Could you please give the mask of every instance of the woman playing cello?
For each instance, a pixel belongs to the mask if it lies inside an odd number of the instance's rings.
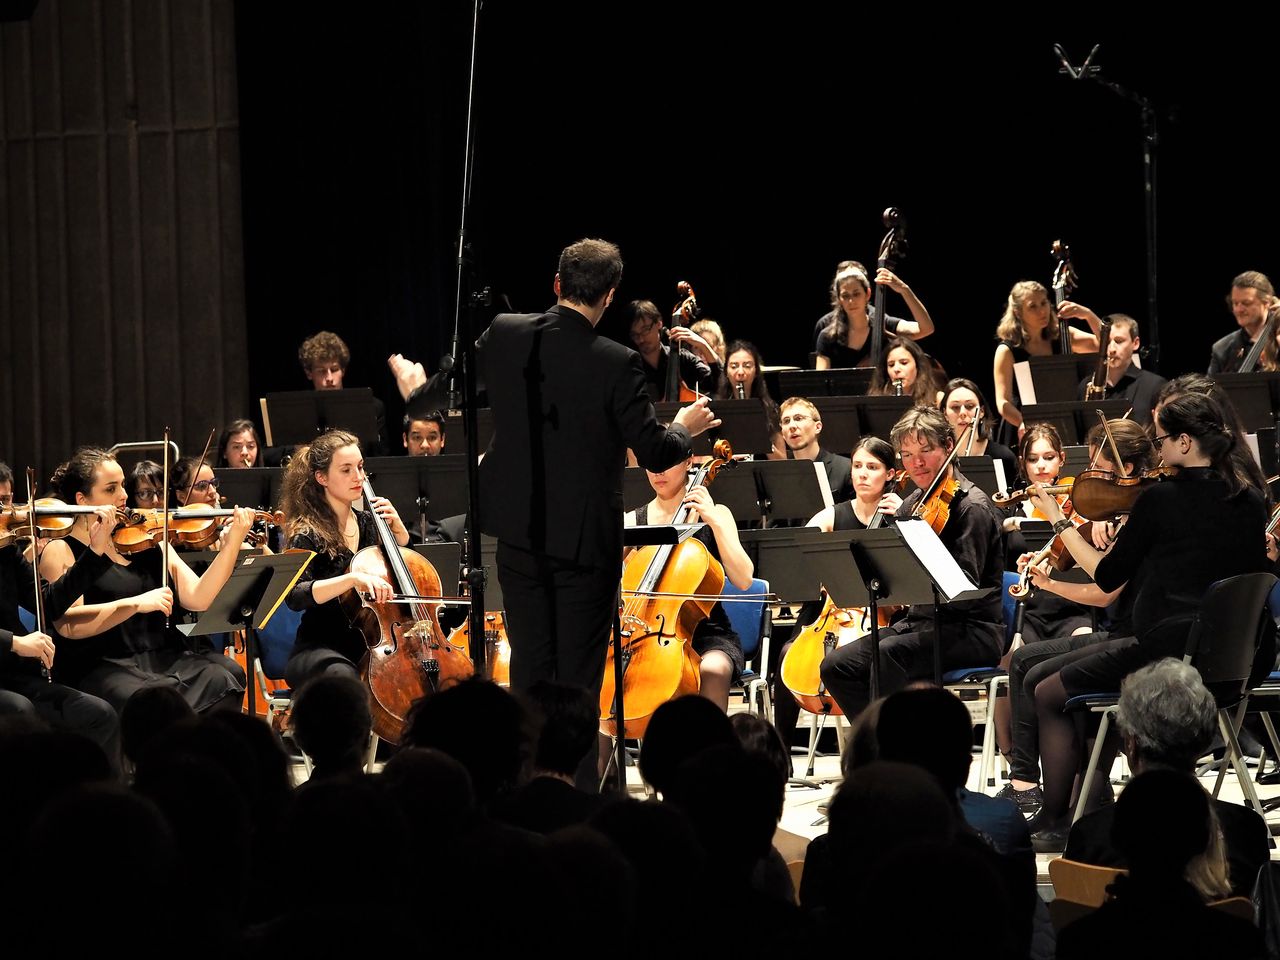
[[[329,431],[296,452],[285,473],[281,505],[285,514],[289,548],[310,550],[317,553],[285,600],[290,608],[303,612],[293,653],[285,670],[288,683],[295,689],[314,675],[335,674],[360,679],[359,663],[368,649],[363,636],[351,626],[336,599],[351,589],[385,602],[392,598],[393,589],[384,578],[346,570],[356,551],[379,543],[373,519],[367,511],[357,510],[352,505],[361,498],[365,474],[358,438],[344,431]],[[369,506],[387,521],[398,544],[406,547],[411,537],[391,502],[377,497]]]
[[[700,485],[686,489],[687,476],[693,461],[691,457],[662,472],[645,471],[655,495],[654,499],[625,516],[625,524],[636,526],[666,523],[685,505],[691,506],[699,521],[705,524],[695,535],[723,567],[726,580],[739,589],[747,589],[752,583],[753,565],[740,542],[734,517],[727,507],[714,503],[706,486]],[[727,712],[730,685],[746,666],[740,640],[730,624],[722,603],[716,603],[708,617],[700,622],[691,639],[692,648],[701,656],[700,667],[701,679],[699,693]]]

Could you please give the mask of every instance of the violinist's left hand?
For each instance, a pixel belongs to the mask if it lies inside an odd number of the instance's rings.
[[[392,533],[402,547],[408,543],[409,535],[408,531],[392,503],[384,497],[375,497],[370,501],[370,506],[388,525]]]
[[[90,523],[90,549],[95,553],[101,555],[111,548],[113,531],[117,525],[117,519],[116,508],[111,505],[97,507]]]
[[[396,379],[398,389],[403,399],[407,401],[415,390],[426,384],[428,378],[425,369],[421,363],[411,361],[399,354],[393,354],[388,359],[388,365]]]
[[[224,536],[224,543],[232,545],[238,550],[255,521],[255,512],[252,508],[236,506],[233,516]]]
[[[1027,490],[1028,499],[1037,507],[1045,518],[1051,523],[1055,523],[1064,518],[1062,510],[1054,497],[1046,492],[1044,488],[1037,484],[1032,484]]]

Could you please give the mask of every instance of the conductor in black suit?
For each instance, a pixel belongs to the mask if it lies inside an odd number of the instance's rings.
[[[477,370],[488,391],[495,431],[480,468],[480,530],[497,538],[497,574],[503,592],[511,651],[511,685],[523,690],[546,678],[599,691],[619,586],[622,552],[622,481],[626,449],[630,446],[642,467],[661,472],[690,455],[690,438],[717,424],[704,398],[680,410],[669,429],[657,421],[637,352],[597,333],[595,328],[614,297],[624,266],[617,246],[588,238],[562,250],[554,285],[558,303],[543,314],[499,314],[477,342]],[[445,378],[439,374],[428,383],[422,367],[397,355],[388,360],[407,402],[409,416],[438,405]]]

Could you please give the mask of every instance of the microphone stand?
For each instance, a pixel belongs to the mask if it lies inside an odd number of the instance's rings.
[[[1061,44],[1054,44],[1054,51],[1061,65],[1059,72],[1068,76],[1073,80],[1090,79],[1140,108],[1143,140],[1144,196],[1146,239],[1148,323],[1144,355],[1150,362],[1149,370],[1159,372],[1160,341],[1157,308],[1157,186],[1156,167],[1158,140],[1157,115],[1153,101],[1133,90],[1101,76],[1101,67],[1092,62],[1101,45],[1095,45],[1079,68],[1070,63]]]
[[[467,99],[462,198],[458,237],[454,332],[450,355],[441,358],[440,369],[449,373],[449,406],[462,412],[466,446],[469,505],[463,576],[471,601],[469,612],[470,655],[479,675],[489,676],[485,636],[485,612],[484,597],[486,578],[481,555],[477,407],[478,388],[475,351],[477,316],[481,307],[489,304],[491,297],[489,287],[466,294],[470,248],[467,229],[474,159],[474,102],[479,18],[482,0],[473,0],[473,11]]]

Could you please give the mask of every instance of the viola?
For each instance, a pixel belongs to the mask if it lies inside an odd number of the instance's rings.
[[[1107,470],[1085,470],[1077,477],[1072,487],[1071,497],[1076,513],[1087,519],[1095,521],[1108,521],[1131,511],[1135,502],[1143,490],[1164,478],[1164,474],[1156,471],[1145,474],[1126,477]]]
[[[432,600],[442,598],[441,580],[433,565],[415,551],[399,546],[384,519],[370,509],[379,543],[359,550],[348,565],[351,572],[375,575],[389,582],[396,595],[391,602],[379,603],[350,590],[338,598],[351,626],[360,631],[369,649],[361,662],[361,675],[369,690],[374,733],[387,742],[399,744],[408,712],[414,702],[473,675],[474,669],[465,649],[459,649],[445,639]],[[367,479],[362,487],[367,504],[376,496]]]
[[[652,715],[662,704],[677,697],[698,692],[700,688],[699,656],[691,647],[692,634],[719,599],[725,580],[725,571],[701,542],[691,536],[678,544],[640,547],[627,558],[623,574],[623,604],[620,613],[624,704],[625,714],[621,731],[615,715],[614,643],[610,643],[599,701],[602,732],[610,736],[642,737]],[[690,486],[710,483],[721,468],[730,462],[734,454],[728,441],[721,439],[714,444],[715,457],[700,466]],[[683,506],[671,523],[689,523],[693,507]]]
[[[667,401],[694,402],[699,394],[682,381],[679,362],[680,354],[679,344],[667,338],[670,348],[667,360],[667,379],[663,399]],[[672,326],[688,326],[697,321],[701,315],[693,289],[687,281],[680,281],[677,286],[678,294],[681,298],[674,308],[672,314]]]
[[[505,625],[504,614],[500,612],[485,613],[485,637],[486,661],[490,670],[490,679],[499,686],[510,687],[510,646]],[[448,640],[450,644],[465,652],[470,650],[470,622],[469,618],[450,633]]]
[[[966,425],[961,434],[961,439],[954,443],[951,451],[931,483],[913,509],[911,516],[925,520],[936,534],[940,534],[945,527],[950,515],[949,510],[959,488],[959,483],[954,472],[950,469],[960,449],[966,433],[974,429],[973,423]]]

